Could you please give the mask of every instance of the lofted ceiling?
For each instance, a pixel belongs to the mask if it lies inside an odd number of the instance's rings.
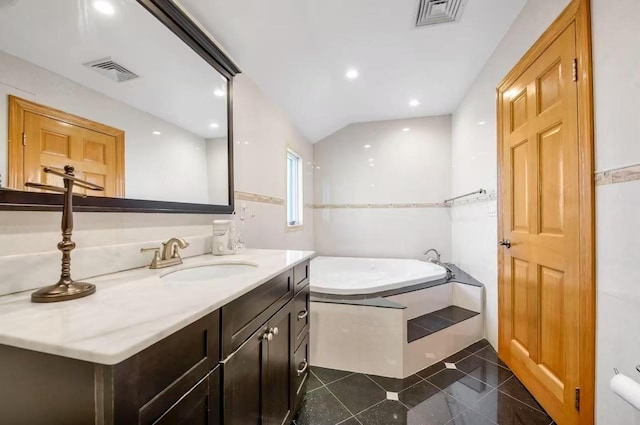
[[[302,132],[314,143],[350,123],[452,113],[489,57],[527,0],[467,0],[459,22],[416,28],[415,23],[420,0],[179,0],[183,7],[198,20],[228,52],[244,72],[256,82],[266,94],[283,108]],[[345,72],[351,68],[358,69],[359,77],[354,80],[345,79]],[[411,108],[408,104],[411,99],[419,99],[420,105]]]

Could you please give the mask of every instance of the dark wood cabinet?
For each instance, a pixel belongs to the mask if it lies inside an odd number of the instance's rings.
[[[307,332],[294,354],[294,366],[295,370],[292,373],[293,378],[294,404],[294,411],[298,410],[303,400],[306,393],[306,388],[309,376],[310,358],[309,336]]]
[[[105,393],[113,398],[114,423],[119,424],[152,424],[203,379],[212,370],[217,366],[220,358],[220,313],[216,311],[166,338],[119,364],[105,369],[105,377],[103,383]]]
[[[265,402],[263,410],[263,425],[281,425],[291,418],[293,411],[292,383],[293,347],[294,338],[293,325],[293,306],[291,302],[271,319],[268,324],[271,337],[264,346],[266,350],[266,357],[267,361],[263,363],[265,380],[263,388],[263,398]]]
[[[216,368],[188,392],[174,405],[170,408],[158,419],[152,422],[140,422],[143,423],[150,423],[154,425],[220,425],[221,421],[220,398],[220,368]]]
[[[293,303],[290,301],[222,363],[223,383],[223,419],[225,425],[280,425],[292,418],[295,399],[292,392],[292,376],[294,333]]]
[[[0,345],[0,382],[12,382],[12,385],[0,385],[0,422],[15,425],[85,425],[89,424],[120,425],[280,425],[291,423],[303,399],[309,364],[309,261],[284,272],[255,289],[118,364],[111,366],[92,363]],[[74,401],[60,403],[60,399]]]
[[[222,368],[223,394],[223,424],[228,425],[254,425],[261,424],[261,405],[264,381],[263,376],[265,369],[264,365],[267,361],[265,350],[267,330],[266,324],[248,338],[233,354],[223,361]]]

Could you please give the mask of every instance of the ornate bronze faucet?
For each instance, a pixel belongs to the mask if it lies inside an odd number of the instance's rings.
[[[73,228],[73,195],[87,197],[81,194],[73,194],[74,185],[90,190],[103,192],[104,188],[89,182],[78,179],[74,176],[74,167],[66,165],[63,173],[48,167],[44,167],[44,172],[53,174],[63,178],[64,188],[37,183],[27,182],[25,186],[64,194],[63,212],[61,225],[62,235],[62,241],[57,246],[62,253],[62,260],[61,275],[58,283],[40,289],[32,294],[31,301],[37,303],[44,303],[64,301],[84,297],[95,293],[96,288],[93,284],[73,281],[71,277],[71,251],[77,246],[71,239]]]

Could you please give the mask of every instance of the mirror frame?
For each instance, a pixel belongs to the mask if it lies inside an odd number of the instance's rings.
[[[117,212],[162,213],[211,214],[230,214],[234,212],[233,131],[233,77],[241,71],[235,64],[187,14],[171,0],[135,0],[215,69],[227,79],[228,177],[228,205],[219,205],[147,200],[121,198],[81,197],[74,198],[74,210],[85,212]],[[59,211],[62,207],[63,195],[37,192],[28,192],[3,188],[0,191],[0,210]]]

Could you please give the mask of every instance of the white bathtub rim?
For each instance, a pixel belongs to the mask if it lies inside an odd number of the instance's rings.
[[[374,258],[364,257],[349,257],[317,256],[312,261],[310,284],[311,291],[315,293],[334,295],[368,295],[375,294],[439,280],[446,278],[446,269],[441,266],[415,259]],[[313,261],[318,260],[353,260],[359,262],[369,261],[382,263],[397,262],[403,262],[423,265],[438,271],[438,274],[433,273],[426,275],[418,275],[410,279],[403,278],[402,280],[390,278],[388,282],[364,287],[354,287],[348,286],[342,287],[338,287],[334,285],[328,286],[322,284],[314,283],[314,272]]]

